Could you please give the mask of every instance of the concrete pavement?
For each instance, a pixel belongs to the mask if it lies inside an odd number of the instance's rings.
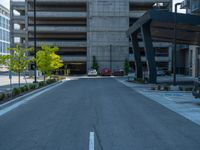
[[[200,126],[193,123],[174,112],[136,92],[111,78],[101,78],[97,79],[93,78],[83,79],[75,78],[47,92],[32,99],[32,100],[5,114],[0,117],[0,150],[89,150],[89,145],[90,133],[94,131],[94,149],[97,150],[199,150],[200,144]]]
[[[117,81],[136,91],[149,98],[149,100],[153,100],[175,112],[196,123],[199,125],[200,125],[200,99],[197,99],[193,96],[191,91],[181,91],[175,90],[169,91],[151,90],[152,87],[155,87],[155,85],[147,84],[142,84],[132,83],[127,81],[127,78],[117,78]]]
[[[0,73],[0,92],[9,91],[10,89],[10,82],[8,73]],[[18,87],[18,77],[17,75],[13,75],[12,78],[12,88],[17,87]],[[26,82],[27,80],[27,83],[32,83],[33,81],[33,79],[29,79],[26,75],[27,79],[26,80],[25,82],[24,76],[21,76],[20,81],[21,79],[21,86],[26,84]]]

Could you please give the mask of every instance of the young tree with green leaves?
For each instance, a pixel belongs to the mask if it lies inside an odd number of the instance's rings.
[[[52,71],[61,67],[64,65],[62,60],[61,60],[60,56],[55,53],[55,52],[59,50],[58,47],[51,47],[47,45],[42,45],[41,48],[41,50],[38,50],[36,54],[36,59],[37,69],[41,71],[43,73],[44,77],[44,82],[46,78],[46,77],[50,76]]]
[[[129,69],[130,65],[129,67],[129,62],[127,58],[126,57],[124,64],[124,71],[127,76]]]
[[[92,69],[96,69],[98,71],[99,66],[98,65],[96,58],[96,56],[93,56],[92,65]]]
[[[18,83],[20,87],[20,81],[21,73],[22,73],[26,70],[28,69],[28,64],[32,61],[34,60],[32,59],[31,58],[27,56],[28,52],[32,51],[32,48],[23,48],[19,45],[16,45],[16,47],[10,48],[7,49],[10,51],[10,55],[6,55],[0,56],[0,63],[3,65],[7,66],[10,71],[16,73],[18,73]]]

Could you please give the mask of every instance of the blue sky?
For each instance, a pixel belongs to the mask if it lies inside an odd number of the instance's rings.
[[[9,8],[9,7],[10,3],[9,5],[10,0],[0,0],[1,4],[6,7]],[[174,3],[181,2],[184,0],[173,0]],[[184,12],[184,10],[177,10],[180,12]]]

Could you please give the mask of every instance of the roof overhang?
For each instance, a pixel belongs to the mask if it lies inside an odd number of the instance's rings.
[[[173,41],[174,33],[174,19],[175,13],[164,11],[163,11],[153,10],[153,9],[148,11],[130,27],[127,32],[127,35],[130,36],[131,34],[140,32],[140,28],[146,23],[150,23],[151,35],[153,40],[156,41],[171,42]],[[196,45],[200,45],[200,16],[187,14],[183,14],[177,13],[176,26],[176,39],[177,43],[182,44]]]

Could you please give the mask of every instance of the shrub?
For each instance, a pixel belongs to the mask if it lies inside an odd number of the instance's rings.
[[[171,75],[172,74],[171,71],[167,70],[169,71],[166,71],[166,75]]]
[[[161,85],[158,85],[157,88],[157,90],[161,90]]]
[[[40,82],[39,83],[39,87],[42,87],[46,84],[44,83],[46,82],[42,81]]]
[[[151,90],[156,90],[156,87],[151,87]]]
[[[31,90],[37,89],[36,88],[36,84],[32,83],[34,84],[30,84],[29,87]]]
[[[191,86],[179,86],[179,90],[182,91],[192,91],[193,89],[193,87]]]
[[[24,87],[21,87],[19,88],[21,93],[25,92]]]
[[[193,87],[187,87],[186,86],[185,91],[192,91],[193,89]]]
[[[57,79],[48,79],[47,81],[46,79],[46,84],[51,84],[57,81],[55,80]]]
[[[64,76],[53,75],[52,74],[51,79],[55,79],[57,81],[62,80],[67,78]]]
[[[145,80],[144,80],[140,78],[135,78],[135,82],[143,84],[145,83]]]
[[[8,99],[13,96],[12,95],[11,93],[6,93],[5,95],[5,99]]]
[[[164,89],[165,91],[169,91],[171,89],[170,86],[166,85],[165,84]]]
[[[20,88],[14,88],[12,91],[12,95],[15,96],[19,95],[21,93]]]
[[[0,101],[1,101],[5,99],[5,93],[0,93]]]
[[[28,91],[29,90],[29,86],[27,85],[24,86],[24,91]]]
[[[182,91],[183,91],[183,87],[179,86],[179,90]]]

